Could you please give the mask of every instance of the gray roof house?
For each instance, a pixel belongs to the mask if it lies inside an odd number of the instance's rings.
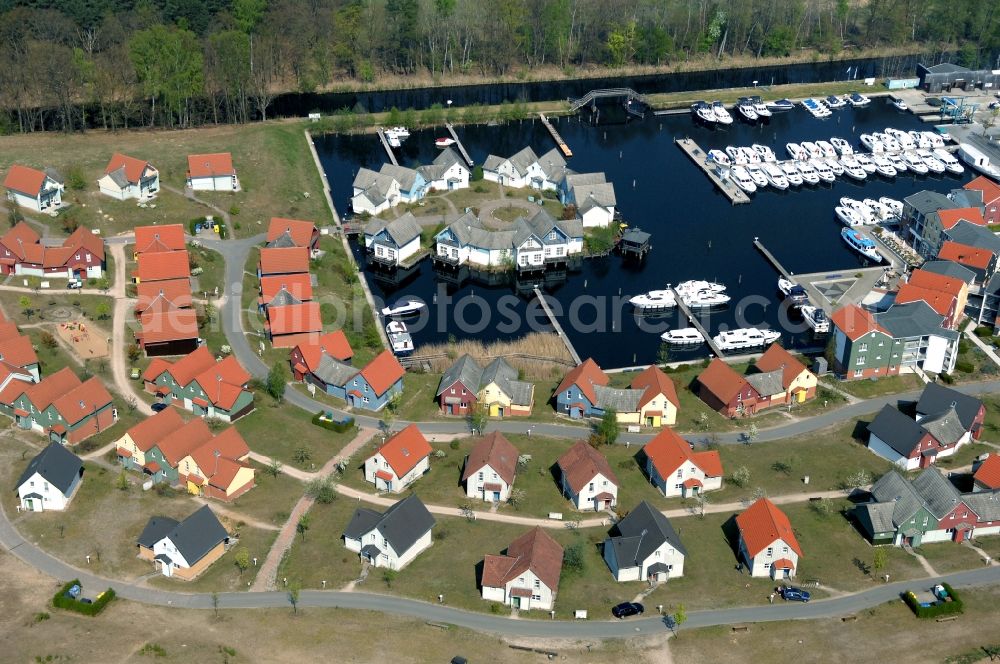
[[[916,420],[911,418],[890,405],[885,405],[868,426],[868,446],[870,450],[906,470],[926,468],[939,459],[953,454],[963,445],[970,441],[974,432],[978,432],[982,419],[981,407],[963,400],[962,410],[965,416],[959,414],[957,399],[949,398],[948,392],[954,392],[931,383],[927,386],[932,390],[924,402],[923,410],[918,404]],[[974,402],[979,403],[974,398],[966,397]]]
[[[360,168],[353,182],[352,206],[355,212],[377,213],[396,204],[400,196],[399,183],[389,176],[364,168]]]
[[[994,253],[1000,254],[1000,238],[987,228],[962,219],[949,230],[945,231],[946,236],[954,242],[988,250]]]
[[[381,175],[390,177],[398,183],[402,195],[406,198],[415,198],[418,191],[423,184],[424,178],[416,169],[386,163],[381,166],[379,172]]]
[[[364,231],[365,245],[371,258],[382,263],[398,264],[419,251],[420,247],[421,227],[412,213],[408,212],[398,218],[390,221],[375,219],[366,225]]]
[[[500,171],[504,164],[509,163],[514,175],[519,178],[523,178],[527,176],[532,165],[538,162],[538,158],[536,154],[530,146],[524,148],[508,158],[500,157],[492,154],[488,155],[483,165],[483,170],[496,173]]]
[[[357,509],[343,534],[346,548],[358,553],[376,567],[386,567],[390,569],[401,569],[432,544],[431,531],[436,521],[416,495],[411,495],[393,504],[383,514],[367,508]]]
[[[618,413],[634,413],[639,411],[639,405],[646,389],[616,388],[598,385],[593,385],[597,402],[594,407],[603,411],[611,409]]]
[[[971,284],[976,280],[977,276],[975,272],[959,264],[949,260],[934,260],[923,263],[920,267],[921,270],[959,279],[967,284]]]
[[[230,536],[210,508],[206,504],[180,522],[167,517],[154,517],[150,519],[137,540],[140,558],[151,559],[165,576],[174,576],[184,579],[191,579],[201,573],[213,562],[223,555]]]
[[[785,392],[783,369],[779,368],[768,372],[756,372],[743,377],[761,396],[771,396]]]
[[[443,373],[436,395],[443,411],[453,414],[466,414],[465,410],[453,406],[464,403],[468,405],[477,401],[486,406],[510,403],[510,414],[529,414],[533,405],[534,387],[532,383],[518,380],[518,372],[504,358],[495,358],[484,369],[469,354],[464,354]],[[509,413],[497,409],[494,415],[503,415]],[[491,393],[494,386],[501,394]]]
[[[30,461],[15,485],[23,510],[31,511],[64,510],[82,481],[84,470],[82,460],[60,444],[52,442]]]
[[[640,580],[658,581],[683,575],[683,564],[687,554],[686,550],[668,518],[644,500],[613,527],[611,536],[606,539],[603,546],[603,556],[617,581]]]
[[[976,432],[981,425],[985,412],[985,408],[983,402],[974,397],[937,383],[929,383],[925,387],[916,406],[917,420],[953,409],[956,411],[962,426],[968,431]]]

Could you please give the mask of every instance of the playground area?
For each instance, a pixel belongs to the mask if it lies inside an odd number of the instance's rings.
[[[109,345],[110,340],[108,336],[95,327],[90,327],[82,320],[58,323],[56,327],[59,337],[70,346],[79,357],[84,360],[109,356]]]

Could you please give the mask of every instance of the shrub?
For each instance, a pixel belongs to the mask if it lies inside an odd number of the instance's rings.
[[[229,209],[229,214],[233,216],[236,216],[240,214],[240,209],[237,205],[232,205]]]
[[[312,423],[325,429],[340,433],[348,432],[354,425],[354,418],[349,418],[343,421],[336,421],[332,420],[332,413],[328,413],[320,412],[313,416]]]
[[[470,176],[470,181],[477,182],[483,180],[483,169],[481,165],[476,165],[473,169]]]
[[[921,606],[915,595],[912,591],[907,591],[903,596],[904,601],[914,612],[918,618],[935,618],[940,616],[958,614],[963,612],[963,602],[950,585],[946,583],[941,584],[953,601],[948,602],[938,602],[930,606]]]
[[[81,191],[85,189],[87,185],[87,179],[82,170],[78,165],[71,165],[66,175],[66,185],[70,190]]]
[[[951,374],[947,373],[942,373],[938,375],[940,380],[946,384],[950,385],[954,383],[955,379]]]
[[[452,440],[449,444],[450,449],[454,450],[458,450],[460,446],[458,440]]]
[[[74,579],[63,585],[53,598],[52,602],[55,607],[77,612],[89,616],[97,616],[115,597],[115,591],[109,588],[98,596],[92,603],[84,603],[67,595],[70,588],[75,585],[80,585],[79,579]]]
[[[993,330],[988,326],[979,326],[975,328],[974,333],[977,337],[984,338],[990,338],[993,334]]]
[[[955,370],[962,373],[973,373],[975,370],[975,365],[973,362],[966,360],[960,360],[956,361]]]
[[[336,490],[332,482],[329,478],[318,478],[309,482],[306,488],[306,495],[313,499],[318,503],[323,504],[330,504],[336,499]]]
[[[42,346],[49,349],[53,349],[57,347],[58,343],[55,337],[49,332],[43,331],[40,335],[40,341]]]

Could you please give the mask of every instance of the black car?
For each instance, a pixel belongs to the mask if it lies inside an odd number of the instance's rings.
[[[795,587],[783,587],[781,590],[781,595],[784,600],[789,601],[794,601],[807,602],[810,600],[811,596],[809,592]]]
[[[151,410],[155,413],[161,412],[167,408],[168,404],[160,402],[151,404]]]
[[[617,618],[622,619],[631,616],[643,614],[644,608],[641,603],[631,602],[624,602],[618,605],[617,605],[612,608],[612,615]]]

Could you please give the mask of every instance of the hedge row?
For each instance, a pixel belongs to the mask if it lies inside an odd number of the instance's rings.
[[[961,599],[950,585],[946,583],[941,584],[952,599],[952,602],[937,602],[930,606],[925,607],[921,605],[912,591],[906,592],[903,597],[905,603],[910,607],[918,618],[934,618],[946,615],[962,613],[963,609],[963,603]]]
[[[116,596],[114,589],[109,588],[91,603],[85,603],[67,596],[69,589],[75,585],[80,585],[78,578],[68,582],[57,592],[53,598],[53,606],[59,608],[77,612],[89,616],[97,616]]]
[[[322,411],[312,417],[312,423],[323,428],[339,433],[343,433],[346,432],[354,427],[354,418],[348,418],[341,422],[326,419],[322,419],[325,415]]]

